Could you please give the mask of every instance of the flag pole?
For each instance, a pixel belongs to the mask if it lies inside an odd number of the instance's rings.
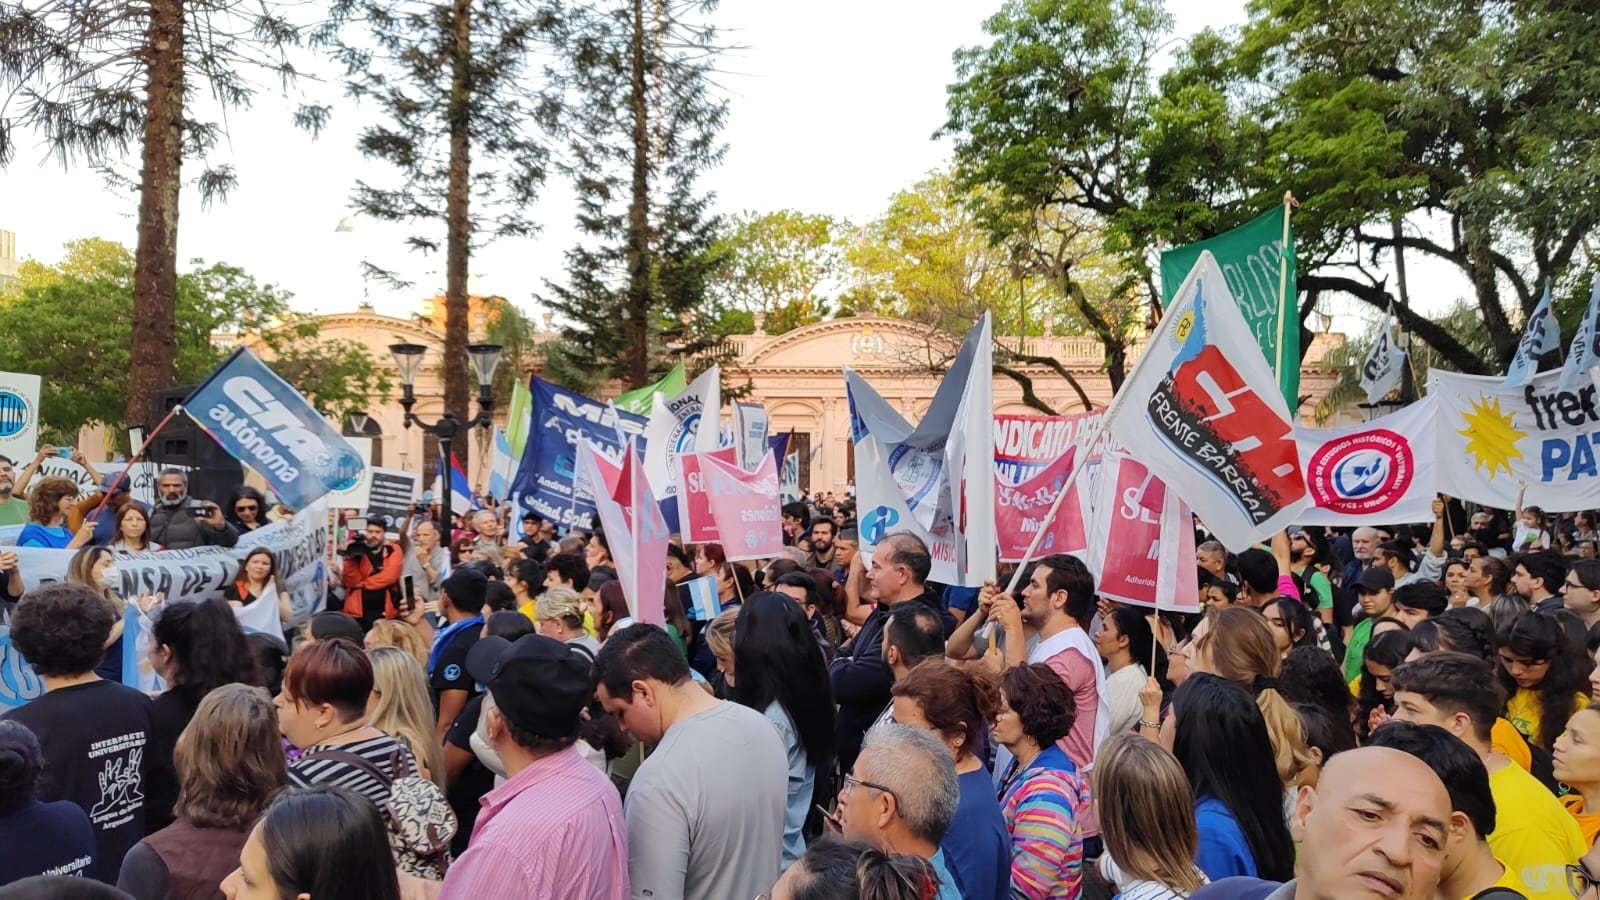
[[[132,467],[142,459],[155,438],[170,422],[178,414],[184,411],[183,403],[176,404],[145,439],[139,448],[129,448],[135,451],[123,469],[114,479],[109,489],[102,491],[102,500],[86,518],[85,521],[94,521],[121,484],[128,479]]]
[[[1285,191],[1283,201],[1284,211],[1282,237],[1282,246],[1280,252],[1280,276],[1277,342],[1275,346],[1276,353],[1275,370],[1281,388],[1283,381],[1283,373],[1285,346],[1285,330],[1288,317],[1288,269],[1290,257],[1291,225],[1291,215],[1295,202],[1292,191]],[[1286,398],[1292,405],[1296,398]]]

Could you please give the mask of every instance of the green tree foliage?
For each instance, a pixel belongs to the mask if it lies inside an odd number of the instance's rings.
[[[1274,0],[1256,8],[1236,51],[1242,76],[1284,85],[1282,105],[1270,114],[1269,150],[1291,161],[1320,241],[1359,259],[1400,249],[1448,263],[1469,279],[1481,323],[1492,337],[1492,354],[1474,359],[1472,348],[1405,308],[1400,320],[1465,372],[1504,368],[1514,350],[1520,324],[1549,280],[1567,294],[1587,294],[1587,282],[1576,266],[1580,244],[1600,223],[1600,106],[1600,49],[1595,42],[1592,5],[1554,0],[1487,4],[1432,0],[1377,5],[1366,0],[1337,0],[1331,3]],[[1356,275],[1340,282],[1317,276],[1301,280],[1301,288],[1342,289],[1381,307],[1390,293],[1380,279]],[[1414,227],[1425,218],[1438,226],[1424,230]],[[1391,227],[1396,218],[1411,221],[1413,227]]]
[[[156,392],[172,385],[179,374],[176,303],[178,291],[177,231],[183,161],[200,160],[199,188],[207,202],[224,194],[237,180],[232,167],[208,159],[226,132],[223,121],[202,119],[191,102],[201,91],[208,95],[207,109],[221,111],[248,106],[260,87],[256,77],[263,74],[283,85],[298,75],[286,52],[300,41],[301,31],[278,3],[231,0],[155,0],[132,4],[116,0],[0,0],[0,123],[0,166],[12,161],[21,135],[32,131],[42,138],[51,156],[63,162],[116,163],[136,149],[140,156],[138,240],[134,263],[132,305],[125,320],[131,323],[125,415],[138,419],[148,409]],[[326,109],[306,104],[295,113],[297,124],[316,130],[326,118]]]
[[[1130,328],[1139,320],[1121,313],[1130,292],[1143,287],[1147,299],[1154,294],[1143,246],[1132,241],[1120,217],[1137,208],[1144,198],[1139,137],[1150,128],[1154,104],[1153,67],[1172,21],[1157,0],[1011,0],[984,25],[993,43],[956,52],[958,81],[949,87],[945,132],[956,139],[956,181],[971,197],[979,221],[993,242],[1011,244],[1018,266],[1047,280],[1106,347],[1108,374],[1115,388],[1124,377]],[[1122,265],[1123,277],[1092,292],[1080,276],[1081,240],[1086,230],[1098,236],[1100,245],[1087,258],[1112,257]]]
[[[0,370],[36,373],[42,377],[41,418],[47,427],[70,435],[86,424],[101,423],[120,436],[128,424],[146,424],[147,409],[131,420],[125,412],[129,381],[129,346],[135,264],[133,254],[115,242],[92,238],[68,243],[62,261],[51,267],[32,260],[24,263],[18,279],[0,292]],[[256,334],[269,365],[334,420],[390,389],[384,374],[361,344],[318,338],[316,321],[288,310],[289,294],[274,286],[263,285],[238,267],[194,260],[192,270],[179,276],[176,310],[177,383],[196,383],[207,376],[227,353],[213,344],[214,334],[247,330]]]
[[[468,417],[468,276],[472,250],[497,237],[529,237],[537,229],[529,213],[545,178],[548,158],[539,127],[553,125],[557,100],[543,92],[532,60],[557,20],[548,6],[520,0],[334,0],[330,26],[320,34],[345,68],[349,95],[377,106],[384,120],[363,129],[358,145],[366,158],[388,164],[399,177],[386,184],[359,179],[354,197],[356,208],[378,220],[416,224],[420,232],[409,239],[410,248],[429,253],[444,249],[446,312],[444,370],[445,408],[463,420]],[[389,270],[368,263],[368,272],[394,284],[397,280]]]
[[[845,266],[845,250],[855,231],[848,223],[831,217],[790,210],[760,214],[749,211],[727,222],[725,234],[719,238],[713,252],[725,256],[727,262],[712,275],[708,297],[715,307],[752,313],[764,316],[764,331],[776,335],[797,327],[822,321],[834,311],[828,292],[838,290]]]
[[[559,164],[578,194],[577,223],[584,241],[567,253],[567,283],[547,283],[541,302],[563,318],[562,340],[548,346],[554,372],[590,371],[593,379],[619,378],[632,388],[657,380],[678,357],[691,357],[695,368],[727,357],[727,350],[713,326],[720,320],[704,314],[710,281],[727,254],[715,245],[719,222],[708,210],[713,196],[697,188],[698,176],[723,157],[718,134],[727,114],[727,103],[713,90],[713,68],[719,51],[717,31],[708,21],[716,0],[600,0],[571,10],[556,44],[564,64],[554,76],[562,95],[562,129],[567,149]]]
[[[1398,321],[1457,370],[1477,372],[1503,369],[1546,280],[1552,282],[1570,320],[1588,292],[1579,250],[1600,221],[1600,106],[1600,48],[1595,44],[1591,5],[1559,0],[1487,4],[1450,0],[1332,0],[1265,0],[1251,5],[1251,21],[1237,35],[1204,32],[1174,47],[1171,18],[1158,0],[1010,0],[986,23],[990,44],[958,52],[958,81],[949,90],[947,132],[956,138],[957,174],[965,185],[983,188],[985,227],[1002,240],[1032,227],[1040,210],[1071,208],[1099,217],[1107,253],[1120,256],[1150,298],[1157,295],[1149,271],[1157,247],[1207,238],[1260,214],[1290,189],[1302,202],[1295,215],[1301,319],[1328,293],[1350,294],[1380,310],[1398,299]],[[1411,307],[1400,253],[1450,264],[1469,282],[1478,321],[1492,338],[1487,352]],[[1081,309],[1092,330],[1108,342],[1113,382],[1119,366],[1113,331],[1095,320],[1100,300],[1086,291]],[[1157,55],[1173,46],[1173,67],[1155,78]],[[1070,297],[1075,279],[1066,267],[1060,283]]]

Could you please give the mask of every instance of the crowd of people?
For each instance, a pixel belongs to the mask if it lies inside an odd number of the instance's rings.
[[[663,574],[665,626],[634,622],[607,537],[488,507],[448,522],[426,505],[397,522],[354,514],[338,547],[338,587],[305,623],[293,623],[270,552],[250,551],[223,599],[118,598],[103,570],[123,548],[230,543],[271,514],[259,493],[196,506],[180,473],[163,474],[155,510],[122,500],[105,535],[91,505],[40,480],[29,497],[28,539],[77,550],[72,578],[41,585],[7,606],[12,641],[46,688],[0,723],[0,897],[271,898],[530,897],[659,898],[1128,898],[1600,898],[1600,707],[1589,706],[1600,683],[1600,574],[1592,516],[1468,509],[1440,499],[1431,523],[1287,529],[1260,547],[1225,547],[1200,535],[1195,572],[1202,613],[1143,610],[1103,598],[1082,559],[1054,553],[972,590],[932,583],[928,546],[904,531],[861,553],[852,498],[823,496],[784,505],[785,553],[759,563],[729,562],[721,545],[672,546]],[[119,683],[121,603],[149,604],[149,656],[166,686],[156,697]]]

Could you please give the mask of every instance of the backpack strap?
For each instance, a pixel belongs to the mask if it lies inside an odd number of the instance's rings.
[[[326,748],[301,757],[301,761],[322,760],[342,763],[362,771],[375,779],[387,789],[392,785],[395,778],[386,774],[371,761],[353,752],[336,748]]]

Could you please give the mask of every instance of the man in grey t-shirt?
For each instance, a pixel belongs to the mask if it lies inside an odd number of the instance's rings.
[[[637,624],[610,635],[597,657],[599,701],[634,738],[656,747],[637,771],[629,787],[625,803],[632,896],[638,900],[754,897],[770,889],[780,874],[787,794],[788,765],[785,747],[775,728],[761,713],[735,703],[717,700],[692,680],[688,663],[676,643],[660,627]]]

